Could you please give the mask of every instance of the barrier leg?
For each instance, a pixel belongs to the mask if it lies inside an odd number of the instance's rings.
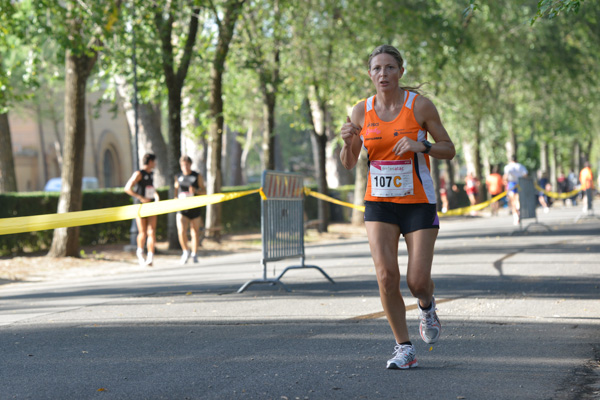
[[[283,275],[289,270],[294,269],[299,269],[312,268],[317,270],[322,273],[324,277],[330,281],[330,283],[335,284],[335,282],[322,268],[315,265],[305,265],[304,262],[304,258],[302,258],[301,261],[301,265],[295,266],[289,266],[284,269],[279,275],[279,276],[275,279],[280,280]]]
[[[267,266],[265,261],[263,260],[263,279],[256,279],[248,281],[241,286],[236,293],[241,293],[245,291],[248,287],[254,284],[268,284],[273,285],[278,284],[282,286],[287,292],[291,292],[288,287],[279,280],[279,277],[275,278],[267,278]]]
[[[284,289],[288,292],[291,292],[291,290],[277,278],[275,279],[258,279],[249,281],[245,283],[238,289],[237,293],[241,293],[245,291],[248,287],[254,284],[269,284],[273,285],[278,284]]]

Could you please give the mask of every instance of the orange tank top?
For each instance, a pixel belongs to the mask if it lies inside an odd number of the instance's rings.
[[[396,156],[393,152],[393,147],[403,135],[415,141],[424,141],[427,137],[427,131],[420,126],[414,115],[414,105],[418,94],[406,91],[404,104],[398,116],[392,121],[382,121],[377,115],[374,107],[377,96],[372,96],[365,101],[365,120],[360,135],[364,148],[368,153],[368,174],[367,187],[364,200],[379,202],[410,203],[423,203],[436,204],[436,199],[434,187],[430,172],[430,162],[428,154],[409,152],[400,157]]]

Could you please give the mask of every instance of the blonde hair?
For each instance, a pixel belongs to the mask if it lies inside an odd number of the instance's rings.
[[[398,49],[390,45],[384,44],[375,48],[371,53],[368,58],[368,69],[370,70],[371,66],[371,62],[374,57],[381,54],[386,54],[390,55],[395,59],[398,64],[399,68],[403,68],[404,61],[402,56]],[[421,94],[419,89],[424,85],[422,84],[415,87],[411,86],[400,86],[400,88],[404,90],[411,91]]]

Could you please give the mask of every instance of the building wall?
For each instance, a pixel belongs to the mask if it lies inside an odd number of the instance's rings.
[[[10,110],[9,119],[17,179],[18,191],[28,191],[43,190],[47,180],[61,175],[59,155],[56,149],[56,131],[64,145],[63,98],[57,98],[54,106],[57,110],[59,117],[55,123],[43,104],[41,115],[37,110],[25,109]],[[129,130],[122,108],[118,107],[114,113],[113,104],[103,104],[98,110],[94,107],[101,94],[93,93],[87,95],[86,110],[86,140],[84,160],[84,175],[98,178],[100,187],[123,187],[132,172],[132,155]],[[45,157],[47,168],[47,179],[44,175],[43,161]],[[43,135],[44,149],[41,148],[40,129]]]

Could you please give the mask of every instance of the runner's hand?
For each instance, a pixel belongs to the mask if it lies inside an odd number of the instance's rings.
[[[345,145],[350,146],[354,139],[354,137],[360,135],[360,127],[355,124],[351,122],[350,118],[347,115],[347,122],[342,126],[341,131],[341,136],[344,141]]]
[[[407,137],[402,137],[396,144],[393,149],[394,155],[401,156],[409,152],[419,153],[425,150],[425,145],[420,142],[415,141]]]

